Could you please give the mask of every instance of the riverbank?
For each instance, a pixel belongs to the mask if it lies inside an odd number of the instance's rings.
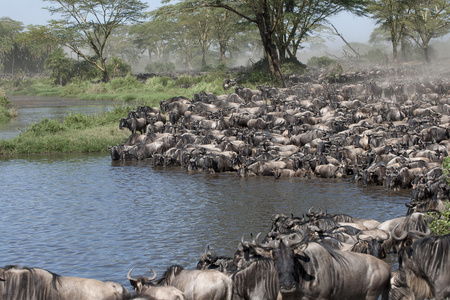
[[[62,98],[69,103],[98,103],[104,101],[114,102],[117,107],[113,112],[102,115],[87,117],[81,115],[69,116],[60,125],[57,121],[45,119],[26,128],[15,138],[8,140],[0,140],[0,155],[8,155],[12,156],[20,154],[43,153],[90,152],[106,152],[108,146],[124,143],[130,133],[125,130],[118,130],[119,118],[126,116],[129,110],[129,106],[135,107],[139,105],[159,106],[159,102],[175,96],[185,96],[190,98],[196,93],[203,91],[219,94],[223,92],[222,84],[226,74],[222,72],[214,72],[207,74],[194,76],[188,75],[170,76],[157,76],[140,79],[136,76],[129,76],[118,78],[113,78],[108,84],[101,82],[94,83],[86,81],[70,83],[64,86],[54,85],[49,78],[35,78],[23,79],[19,84],[15,81],[1,81],[0,86],[10,98],[16,95],[28,95],[42,97]]]
[[[14,156],[22,154],[48,153],[81,153],[104,152],[108,152],[108,146],[124,143],[129,136],[129,132],[118,129],[118,120],[127,114],[129,107],[125,106],[118,106],[111,111],[96,115],[87,115],[76,113],[67,115],[62,122],[45,118],[38,122],[32,124],[26,128],[15,138],[6,140],[0,140],[0,155],[10,156]]]

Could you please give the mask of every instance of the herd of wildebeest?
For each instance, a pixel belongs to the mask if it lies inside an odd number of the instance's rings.
[[[179,265],[171,265],[160,277],[150,268],[153,276],[133,275],[133,268],[125,275],[135,292],[130,293],[124,286],[111,282],[104,282],[93,279],[60,276],[44,269],[9,266],[0,269],[0,293],[3,299],[228,299],[380,299],[444,299],[450,296],[450,235],[436,236],[430,232],[430,220],[439,217],[449,199],[450,190],[442,164],[450,149],[450,81],[444,76],[427,76],[420,68],[404,70],[398,68],[347,73],[332,79],[320,73],[289,77],[287,88],[260,87],[256,90],[234,86],[232,80],[224,81],[224,90],[233,92],[218,96],[202,92],[189,99],[181,96],[162,101],[159,107],[139,106],[119,121],[119,127],[132,131],[125,144],[110,147],[112,161],[147,160],[155,167],[180,166],[190,172],[234,172],[239,176],[249,176],[348,178],[361,185],[383,185],[388,190],[411,189],[411,197],[404,216],[381,222],[370,219],[360,219],[344,214],[330,214],[314,207],[298,215],[274,214],[271,220],[271,229],[266,233],[242,238],[233,257],[220,256],[207,249],[199,258],[196,270],[187,270]],[[387,256],[399,262],[394,270],[386,261]]]

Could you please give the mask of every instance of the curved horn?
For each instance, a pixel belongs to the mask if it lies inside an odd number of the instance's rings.
[[[397,241],[401,241],[405,239],[408,233],[409,232],[405,231],[399,236],[397,236],[397,234],[395,232],[397,228],[401,223],[400,221],[393,229],[391,233],[392,238]]]
[[[156,279],[157,275],[155,271],[151,268],[148,266],[147,267],[152,271],[153,275],[152,277],[148,279],[148,281],[152,281]]]
[[[131,272],[133,271],[134,267],[132,268],[131,269],[127,274],[127,279],[131,281],[137,281],[137,280],[131,277]]]
[[[413,234],[420,238],[426,236],[430,235],[431,233],[431,229],[428,227],[427,226],[426,232],[419,231],[415,230],[410,230],[409,233]]]
[[[256,247],[257,246],[261,248],[266,249],[271,248],[269,249],[278,248],[279,244],[275,241],[273,241],[263,244],[260,241],[259,243],[259,238],[261,234],[261,232],[259,232],[256,237],[255,240]]]
[[[299,232],[294,232],[296,233],[293,233],[288,236],[283,237],[283,242],[284,242],[286,246],[291,247],[295,246],[303,242],[303,234]]]

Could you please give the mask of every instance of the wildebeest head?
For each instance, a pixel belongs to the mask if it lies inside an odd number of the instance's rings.
[[[157,276],[153,269],[149,267],[153,274],[154,275],[150,278],[143,276],[139,276],[136,278],[132,278],[131,276],[132,270],[133,272],[134,266],[127,274],[127,278],[133,287],[136,292],[141,292],[145,293],[149,286],[154,286],[155,284],[153,281],[155,280]]]
[[[401,246],[405,244],[407,239],[415,238],[420,237],[427,236],[432,232],[427,222],[424,217],[422,213],[415,213],[406,217],[393,228],[391,234],[392,238],[396,241],[401,244]]]
[[[288,235],[283,235],[278,238],[280,239],[262,244],[258,241],[259,235],[256,238],[256,243],[259,247],[271,250],[272,256],[278,273],[280,286],[280,291],[284,294],[289,294],[294,292],[298,289],[299,275],[298,268],[296,264],[296,254],[294,249],[298,250],[298,246],[304,243],[303,237],[298,233]]]
[[[197,270],[214,269],[216,269],[222,272],[228,271],[232,267],[233,259],[228,257],[218,256],[210,252],[209,245],[201,256],[197,264]]]

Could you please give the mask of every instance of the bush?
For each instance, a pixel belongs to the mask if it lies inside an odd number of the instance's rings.
[[[336,63],[336,60],[334,60],[330,58],[325,56],[319,57],[313,56],[315,57],[312,57],[308,60],[307,65],[308,66],[320,68],[326,68]]]
[[[446,203],[445,204],[445,209],[441,212],[440,213],[434,212],[429,212],[426,214],[429,218],[430,219],[429,224],[432,234],[439,235],[443,235],[450,234],[450,203],[448,202]]]
[[[287,59],[281,63],[282,74],[286,75],[297,74],[302,74],[306,72],[307,68],[307,66],[297,60],[298,59],[293,58],[289,58],[291,59]]]
[[[55,120],[50,120],[46,118],[36,123],[31,124],[28,128],[23,131],[23,133],[38,136],[44,135],[50,133],[57,133],[65,130],[66,129],[64,125]]]

